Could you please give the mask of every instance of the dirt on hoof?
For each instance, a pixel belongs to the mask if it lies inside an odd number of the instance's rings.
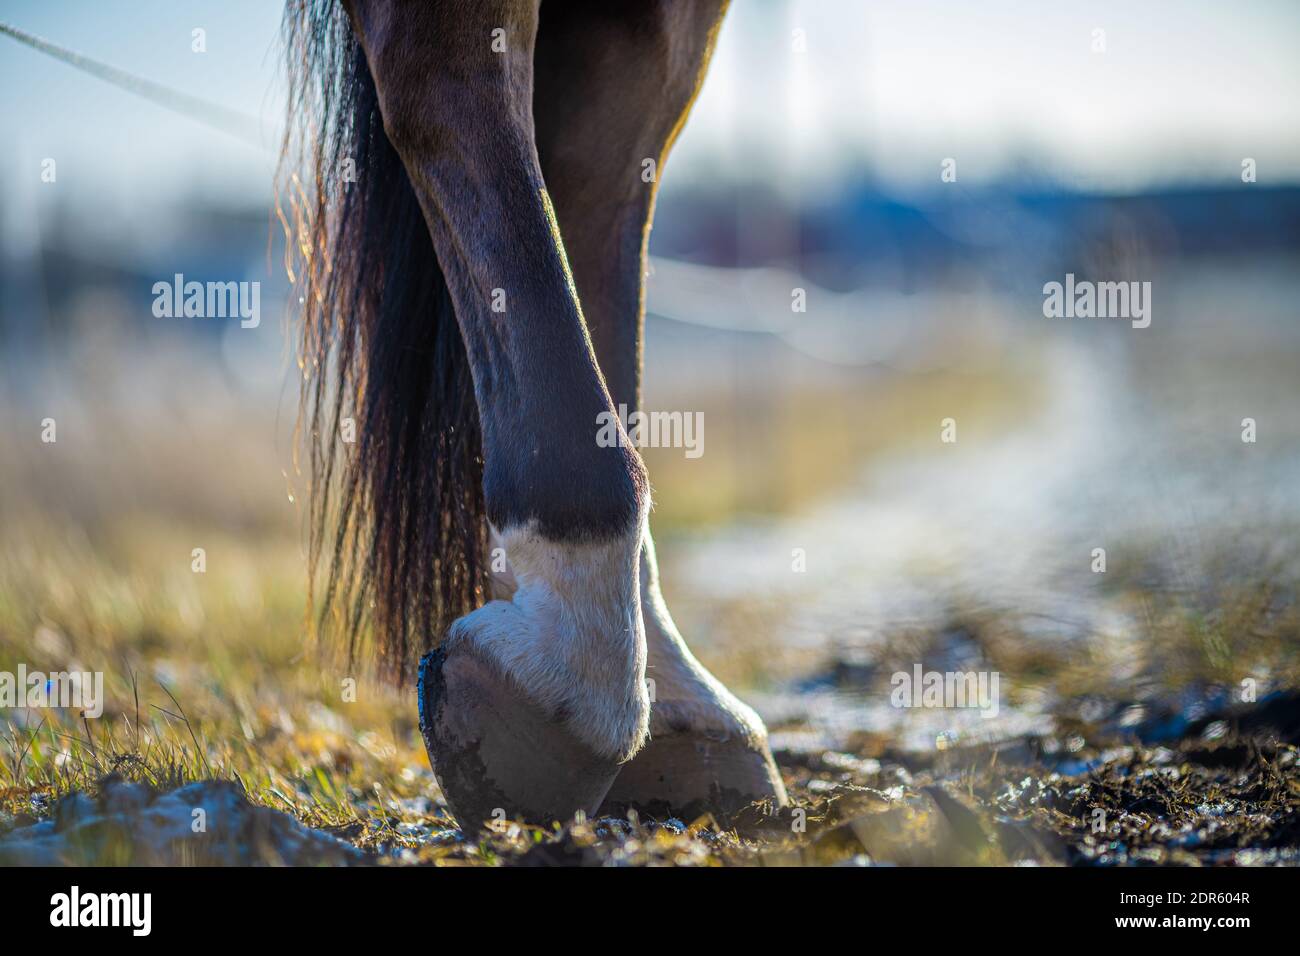
[[[110,777],[101,781],[96,796],[77,791],[57,802],[48,820],[17,826],[0,837],[0,865],[48,866],[67,865],[346,865],[367,861],[360,850],[320,831],[310,829],[285,813],[249,804],[238,785],[225,781],[200,781],[161,794],[147,785]]]

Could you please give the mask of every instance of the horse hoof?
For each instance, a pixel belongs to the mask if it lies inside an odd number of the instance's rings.
[[[540,824],[570,819],[579,811],[594,815],[622,766],[616,761],[598,756],[567,729],[560,720],[545,713],[512,682],[465,644],[439,649],[424,656],[420,662],[418,687],[420,727],[430,760],[446,801],[463,830],[477,833],[488,819],[517,819]]]
[[[659,817],[671,815],[691,819],[709,812],[724,824],[741,811],[760,801],[778,807],[788,804],[786,790],[765,739],[736,733],[725,734],[684,731],[652,735],[650,741],[620,772],[608,794],[601,812],[615,814],[632,807]]]

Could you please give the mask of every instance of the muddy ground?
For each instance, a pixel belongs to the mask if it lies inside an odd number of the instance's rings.
[[[503,821],[479,839],[466,839],[437,799],[421,822],[375,819],[343,826],[309,829],[288,813],[251,805],[234,782],[196,782],[165,794],[113,774],[88,793],[76,793],[50,804],[34,799],[29,813],[8,814],[0,842],[0,863],[8,865],[98,864],[337,865],[868,865],[1295,865],[1300,862],[1300,693],[1277,693],[1253,705],[1231,706],[1190,719],[1157,712],[1135,722],[1132,708],[1117,709],[1097,723],[1062,719],[1053,734],[921,753],[899,751],[866,734],[845,750],[776,751],[793,803],[780,809],[758,804],[725,825],[713,819],[604,818],[558,822],[546,828]]]

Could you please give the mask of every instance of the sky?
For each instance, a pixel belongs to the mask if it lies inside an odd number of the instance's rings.
[[[1058,0],[1051,2],[988,0],[733,0],[707,83],[665,175],[665,190],[723,178],[763,179],[802,194],[832,191],[844,181],[872,177],[885,188],[915,189],[938,183],[941,161],[955,158],[960,181],[976,183],[1036,174],[1085,188],[1126,191],[1182,182],[1236,182],[1243,157],[1256,159],[1260,183],[1300,182],[1300,8],[1295,0]],[[142,210],[196,196],[264,204],[270,195],[284,90],[278,62],[280,5],[276,0],[6,0],[0,19],[51,41],[182,91],[261,118],[264,148],[250,146],[151,104],[0,36],[0,215],[22,216],[50,196],[39,175],[42,158],[56,158],[59,183],[102,220],[138,218]],[[206,30],[206,53],[192,52],[192,29]]]
[[[943,158],[956,158],[961,180],[1000,179],[1028,167],[1081,187],[1126,190],[1161,182],[1237,179],[1242,157],[1256,158],[1262,181],[1300,179],[1300,2],[1252,0],[1082,0],[844,0],[792,0],[784,5],[737,0],[685,149],[733,148],[752,153],[762,143],[786,166],[813,181],[848,174],[865,165],[886,182],[932,183]],[[805,30],[807,53],[792,53],[793,30]]]

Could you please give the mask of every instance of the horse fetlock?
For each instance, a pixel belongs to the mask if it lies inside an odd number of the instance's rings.
[[[600,542],[554,542],[528,526],[493,533],[508,560],[508,578],[513,589],[508,600],[494,600],[455,622],[444,644],[449,653],[464,644],[496,668],[553,721],[562,725],[602,759],[629,760],[645,740],[651,707],[645,683],[646,647],[640,607],[637,558],[638,542],[627,535]]]
[[[513,590],[508,600],[494,600],[454,622],[441,646],[421,662],[419,695],[422,734],[443,792],[462,826],[473,828],[499,814],[541,822],[596,812],[622,766],[635,755],[647,738],[651,702],[644,682],[646,647],[640,612],[636,539],[630,538],[581,543],[557,543],[526,527],[494,532],[494,542],[509,555],[508,577]]]

